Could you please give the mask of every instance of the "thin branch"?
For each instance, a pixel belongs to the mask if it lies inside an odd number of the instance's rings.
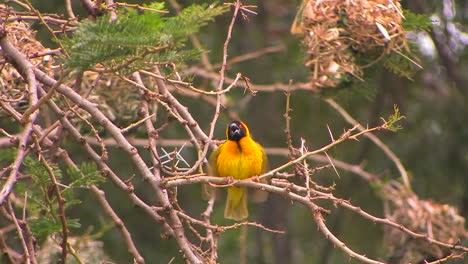
[[[249,86],[251,89],[260,92],[264,92],[285,91],[289,88],[291,91],[300,90],[306,90],[310,91],[310,83],[304,83],[298,82],[300,83],[294,83],[290,85],[282,83],[264,84],[266,85],[258,84],[254,84],[250,83]],[[220,80],[220,75],[216,73],[207,71],[204,69],[193,67],[186,71],[185,72],[186,75],[194,74],[201,77],[218,81]],[[247,84],[241,82],[236,85],[244,88],[248,88]],[[225,80],[232,83],[233,79],[226,76]]]
[[[65,0],[66,9],[69,17],[71,20],[75,20],[77,19],[74,13],[72,6],[71,0]]]
[[[118,177],[110,167],[102,160],[100,155],[95,152],[94,150],[80,133],[76,127],[72,125],[72,123],[64,116],[60,114],[63,113],[57,105],[54,102],[50,101],[48,103],[52,110],[60,117],[60,121],[65,129],[67,129],[75,140],[79,143],[81,143],[83,148],[92,160],[97,164],[100,169],[102,174],[111,180],[123,193],[127,194],[132,202],[138,207],[139,207],[152,218],[155,222],[163,224],[167,232],[172,234],[172,229],[168,225],[164,223],[164,218],[158,214],[149,206],[138,197],[133,191],[133,187],[128,185]],[[65,160],[67,161],[70,159],[65,156]],[[71,162],[67,162],[67,164],[72,164]]]
[[[235,78],[230,85],[223,89],[214,91],[207,91],[194,87],[191,83],[185,82],[179,80],[175,80],[169,79],[161,75],[150,72],[145,70],[141,70],[140,72],[153,77],[159,79],[163,80],[171,84],[176,85],[181,85],[186,87],[198,93],[206,95],[219,95],[224,94],[228,92],[237,85],[237,81],[242,77],[242,73],[237,73]]]
[[[95,18],[101,15],[102,15],[102,11],[99,8],[93,1],[89,0],[80,0],[82,4],[91,16]]]
[[[236,187],[246,187],[258,189],[278,194],[284,196],[293,201],[297,201],[310,209],[319,228],[329,240],[346,252],[350,256],[366,263],[377,264],[383,264],[383,262],[376,261],[368,258],[355,252],[350,249],[342,242],[333,235],[324,224],[321,212],[328,212],[328,211],[318,206],[307,197],[301,196],[293,192],[288,188],[283,188],[256,182],[251,179],[243,180],[233,180],[233,178],[201,176],[199,177],[194,177],[181,179],[179,178],[165,182],[163,186],[170,187],[187,184],[202,183],[211,183],[221,187],[235,186]],[[295,186],[290,182],[288,186]]]
[[[36,136],[32,136],[35,140],[35,147],[36,147],[40,162],[41,162],[47,171],[51,180],[57,199],[58,205],[58,215],[60,219],[62,226],[62,239],[61,243],[62,251],[62,256],[59,263],[66,264],[67,255],[68,235],[69,231],[65,213],[65,204],[66,200],[62,196],[61,192],[57,178],[53,169],[47,161],[42,154],[42,150]]]
[[[276,46],[267,47],[265,48],[260,50],[248,53],[235,57],[231,59],[226,62],[226,66],[230,66],[236,63],[237,63],[257,58],[266,54],[279,52],[284,50],[285,48],[284,44],[274,45]],[[217,64],[213,65],[214,68],[219,68],[222,66],[222,62]]]
[[[424,264],[440,264],[446,261],[453,259],[463,259],[466,254],[467,253],[463,253],[461,254],[451,254],[446,257],[433,261],[429,262],[425,261]]]
[[[107,200],[104,192],[97,187],[93,185],[91,188],[101,206],[104,210],[111,218],[120,230],[124,238],[124,240],[130,253],[132,254],[134,258],[136,263],[141,264],[145,264],[144,258],[140,254],[134,243],[131,235],[124,223],[115,212],[110,205]]]
[[[9,211],[16,228],[18,236],[22,245],[25,257],[25,263],[30,264],[31,262],[31,255],[28,249],[28,247],[25,239],[23,233],[23,231],[15,215],[15,213],[13,207],[12,207],[10,199],[7,199],[6,204],[7,202],[8,209]]]
[[[411,191],[411,186],[407,172],[403,165],[399,159],[388,146],[383,143],[380,139],[371,133],[368,133],[364,135],[369,138],[373,142],[380,148],[384,151],[384,152],[394,163],[399,171],[406,188]],[[331,98],[329,98],[324,100],[336,110],[337,110],[344,119],[349,123],[355,126],[358,126],[358,130],[362,131],[366,128],[359,124],[359,122],[349,115],[350,114]]]
[[[368,129],[366,129],[360,132],[353,134],[352,133],[357,127],[352,128],[346,131],[341,137],[327,145],[321,148],[314,151],[310,151],[305,153],[299,157],[270,171],[264,174],[259,176],[260,179],[271,177],[276,173],[281,171],[293,165],[298,164],[308,157],[317,154],[324,152],[333,147],[348,139],[355,139],[362,135],[377,130],[386,129],[386,124],[384,123],[383,125]]]
[[[458,250],[468,252],[468,248],[462,245],[445,243],[434,239],[428,234],[424,234],[415,232],[410,230],[402,225],[394,222],[386,218],[382,218],[376,217],[366,212],[360,208],[352,205],[348,202],[341,200],[337,200],[336,203],[341,206],[354,212],[375,223],[379,223],[387,225],[397,229],[411,236],[411,237],[424,240],[431,244],[434,244],[446,248],[454,250]]]
[[[28,60],[25,55],[21,53],[16,47],[12,45],[8,38],[4,28],[0,26],[0,46],[5,56],[11,60],[15,64],[13,64],[26,81],[28,85],[28,89],[29,105],[32,106],[38,104],[37,86],[37,82],[33,71],[34,67]],[[3,186],[0,192],[0,204],[2,204],[11,192],[16,182],[18,173],[26,154],[26,148],[27,150],[30,136],[33,131],[34,124],[40,111],[37,111],[32,114],[30,119],[25,123],[23,132],[18,143],[18,151],[15,159],[10,168],[10,174]],[[6,104],[1,100],[0,103],[4,109]]]
[[[319,229],[324,235],[327,239],[331,241],[335,246],[339,248],[352,258],[354,258],[364,263],[375,264],[384,264],[386,263],[370,259],[363,255],[357,253],[350,249],[345,243],[341,241],[329,230],[325,224],[323,217],[319,212],[313,211],[312,213],[315,221]]]
[[[131,145],[123,135],[118,127],[113,124],[97,107],[97,106],[84,98],[69,87],[61,84],[56,90],[86,111],[97,120],[100,124],[116,141],[121,148],[126,152],[130,159],[146,181],[148,181],[151,187],[154,191],[156,197],[163,207],[167,209],[165,218],[174,232],[174,237],[186,258],[191,262],[197,264],[204,263],[194,252],[182,229],[182,225],[167,196],[159,186],[159,179],[155,177],[147,166],[135,147]],[[49,86],[53,86],[57,81],[51,78],[46,74],[36,68],[35,71],[36,77],[43,83]]]

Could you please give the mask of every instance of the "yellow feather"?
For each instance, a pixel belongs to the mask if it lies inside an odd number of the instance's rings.
[[[239,141],[229,140],[219,146],[217,150],[210,155],[210,174],[215,176],[226,177],[232,177],[239,180],[262,174],[267,168],[267,159],[262,147],[250,137],[250,133],[247,131],[247,136],[243,137]],[[229,187],[227,197],[225,211],[225,217],[230,219],[241,220],[248,216],[247,201],[247,193],[245,188]],[[264,195],[258,200],[265,200],[266,196]],[[249,129],[244,125],[247,130]]]

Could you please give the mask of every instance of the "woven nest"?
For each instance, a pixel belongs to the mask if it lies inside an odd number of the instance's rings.
[[[461,240],[468,237],[468,233],[465,229],[465,219],[459,215],[456,208],[446,204],[439,204],[431,201],[421,200],[413,193],[395,182],[386,185],[383,190],[386,203],[386,217],[391,220],[404,226],[415,232],[428,234],[430,238],[450,244],[457,244]],[[414,239],[403,232],[394,228],[386,227],[384,231],[384,240],[393,257],[398,257],[393,263],[415,263],[431,257],[441,258],[451,253],[446,249],[430,243],[422,239]]]
[[[11,64],[4,64],[0,69],[0,96],[5,99],[11,102],[14,107],[19,110],[28,106],[27,97],[26,84],[21,76]],[[35,32],[31,29],[29,24],[22,22],[15,21],[5,23],[5,29],[7,33],[8,40],[22,53],[29,57],[39,53],[49,51],[49,49],[45,48],[40,42],[35,39]],[[44,56],[46,57],[31,58],[30,62],[35,65],[39,65],[43,68],[49,68],[53,62],[53,58],[50,56]],[[6,6],[0,4],[0,17],[8,17],[8,10]],[[0,47],[0,61],[6,61],[7,59]]]
[[[311,83],[313,88],[328,87],[334,87],[350,75],[360,79],[362,75],[362,66],[356,63],[356,52],[362,56],[368,54],[385,54],[397,49],[406,48],[406,37],[402,25],[403,16],[398,0],[304,0],[291,29],[292,33],[300,36],[307,51],[308,57],[305,64],[312,70]]]
[[[84,71],[81,78],[80,87],[81,92],[88,95],[87,99],[96,104],[103,113],[111,120],[118,125],[122,126],[126,126],[141,119],[140,113],[141,105],[141,99],[138,89],[133,86],[129,87],[128,83],[118,76],[111,74],[101,74],[90,71]],[[148,106],[151,113],[157,112],[157,102],[149,94],[147,99],[151,101]],[[149,87],[156,87],[154,80],[146,76],[142,75],[142,81]],[[90,119],[90,114],[79,108],[78,112],[83,118]],[[76,117],[72,117],[72,121],[77,120],[76,125],[80,128],[87,126]],[[65,84],[72,86],[76,85],[73,78]]]

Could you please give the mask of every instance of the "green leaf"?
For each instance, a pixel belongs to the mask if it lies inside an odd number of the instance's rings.
[[[56,220],[46,217],[41,217],[34,219],[29,219],[29,224],[32,231],[35,236],[40,240],[44,239],[52,234],[62,232],[62,224],[60,220]],[[68,228],[73,229],[80,228],[81,224],[79,223],[79,219],[66,219],[67,225]]]
[[[159,13],[150,11],[138,12],[134,9],[124,8],[120,10],[118,20],[114,23],[110,24],[108,15],[97,18],[95,22],[87,20],[82,22],[71,38],[61,40],[70,56],[66,61],[67,67],[82,69],[89,69],[99,64],[113,70],[130,72],[158,62],[182,62],[187,59],[187,54],[195,54],[191,50],[184,47],[189,35],[196,32],[210,21],[227,10],[226,6],[206,5],[193,5],[181,11],[179,15],[172,17],[164,17]],[[160,3],[153,3],[148,6],[155,9],[159,9],[164,5]]]
[[[51,182],[51,177],[48,171],[44,166],[38,159],[39,158],[33,158],[29,156],[27,156],[24,160],[24,164],[27,166],[26,173],[31,175],[34,181],[34,184],[39,186],[43,186]],[[62,176],[62,173],[57,164],[50,163],[49,166],[51,167],[54,174],[57,180],[60,180]]]
[[[44,239],[50,235],[54,233],[61,232],[62,228],[62,226],[60,222],[46,217],[39,217],[41,218],[34,219],[30,219],[29,222],[30,227],[33,233],[37,238],[41,240]]]
[[[98,185],[103,182],[105,182],[105,178],[102,176],[95,163],[91,162],[84,162],[79,165],[79,169],[77,170],[73,168],[68,168],[67,173],[71,177],[72,181],[69,185],[69,187],[74,188],[85,188],[91,185]]]
[[[425,15],[421,14],[417,14],[405,9],[403,11],[405,18],[403,21],[403,28],[407,31],[413,31],[422,30],[426,31],[430,29],[433,24],[431,20],[430,16]]]
[[[388,120],[385,120],[382,116],[381,118],[387,126],[386,129],[391,130],[389,131],[395,132],[403,128],[402,127],[402,126],[396,123],[399,122],[401,120],[406,118],[406,117],[401,115],[398,107],[396,106],[398,105],[394,105],[394,112],[393,114],[389,116]]]
[[[79,219],[68,219],[66,220],[67,222],[67,226],[72,229],[76,229],[81,227],[81,225],[79,221]]]
[[[17,153],[17,148],[7,148],[9,149],[4,149],[1,151],[0,152],[0,162],[6,162],[10,163],[13,162]]]

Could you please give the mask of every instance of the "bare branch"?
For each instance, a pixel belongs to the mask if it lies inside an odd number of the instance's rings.
[[[364,135],[369,138],[373,142],[384,151],[384,152],[394,163],[399,171],[403,181],[406,187],[411,191],[411,186],[409,180],[406,170],[397,156],[391,151],[389,147],[384,144],[380,139],[371,133]],[[358,126],[358,130],[362,131],[366,129],[361,125],[353,118],[338,104],[333,100],[334,99],[329,98],[324,100],[336,110],[337,110],[344,119],[349,123],[355,126]]]
[[[132,237],[130,233],[127,229],[124,223],[115,212],[110,205],[107,200],[104,192],[95,186],[91,186],[91,189],[95,195],[105,212],[109,215],[120,230],[122,234],[127,245],[129,251],[134,257],[136,263],[141,264],[145,263],[143,258],[138,251],[133,241]]]
[[[37,83],[33,70],[34,66],[30,63],[24,54],[20,53],[18,49],[11,44],[4,29],[4,25],[0,25],[0,46],[5,55],[14,65],[26,81],[28,85],[28,91],[29,105],[32,106],[38,104]],[[15,159],[13,163],[10,167],[10,175],[0,191],[0,204],[3,204],[15,185],[17,179],[17,175],[26,153],[30,136],[33,131],[34,124],[40,112],[36,111],[31,114],[30,119],[25,122],[23,131],[18,144],[18,151]],[[7,108],[6,104],[0,100],[0,103],[5,110]]]

